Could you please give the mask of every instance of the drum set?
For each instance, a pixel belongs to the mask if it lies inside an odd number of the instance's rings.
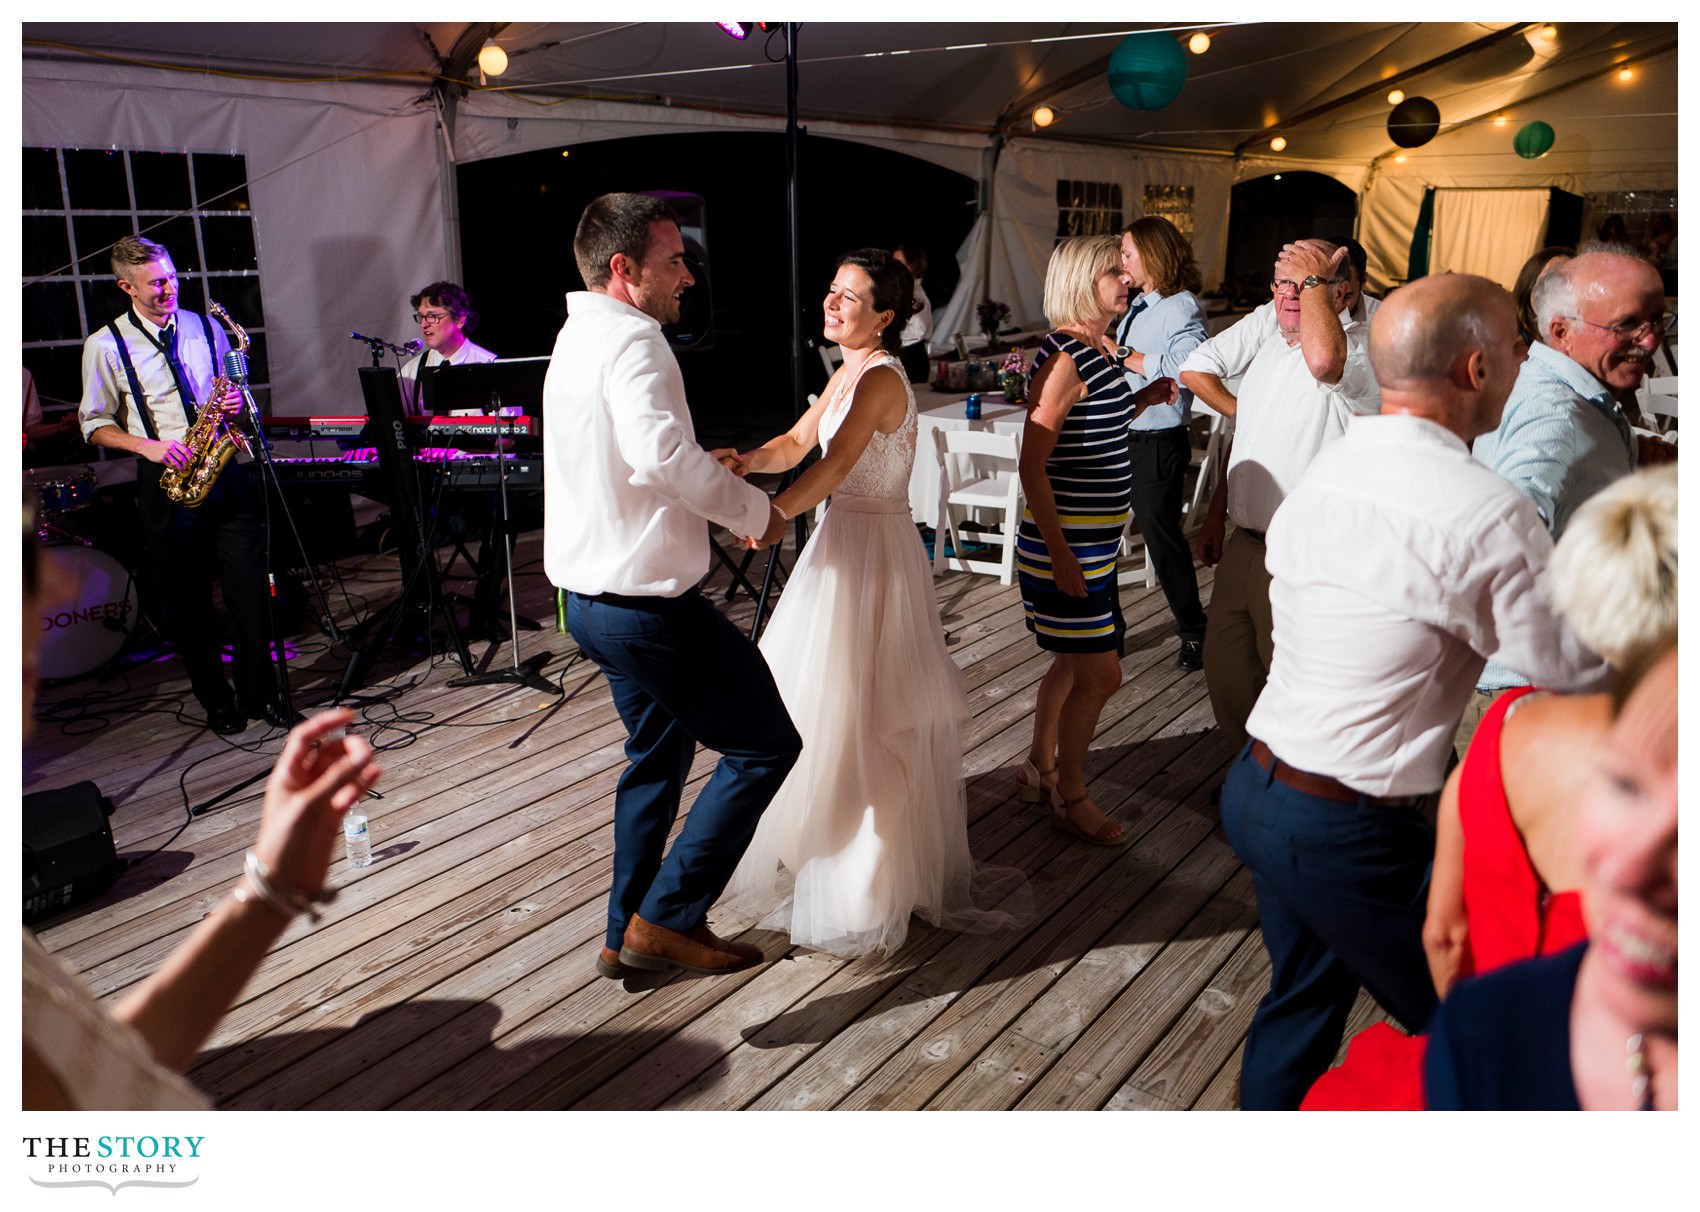
[[[42,614],[38,669],[44,679],[68,679],[89,674],[117,656],[140,620],[140,599],[133,573],[120,562],[75,531],[75,515],[96,503],[98,483],[93,467],[83,466],[27,468],[26,485],[36,498],[37,540],[51,548],[52,555],[71,575],[77,588],[69,599],[54,604]]]

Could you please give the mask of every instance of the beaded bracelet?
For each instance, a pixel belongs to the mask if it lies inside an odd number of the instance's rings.
[[[335,890],[326,889],[311,897],[284,892],[271,883],[269,870],[251,849],[245,855],[243,884],[239,884],[232,892],[239,904],[247,904],[256,899],[292,918],[304,913],[316,924],[321,916],[315,904],[329,903],[335,896]]]

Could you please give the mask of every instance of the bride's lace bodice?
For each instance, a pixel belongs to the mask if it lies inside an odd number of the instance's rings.
[[[818,436],[823,451],[828,450],[847,413],[859,378],[877,366],[890,366],[903,382],[906,402],[904,419],[899,428],[890,433],[873,432],[860,458],[834,491],[834,495],[859,496],[907,500],[909,479],[916,454],[917,434],[917,412],[912,390],[896,355],[881,352],[868,358],[854,378],[844,376],[823,414]]]

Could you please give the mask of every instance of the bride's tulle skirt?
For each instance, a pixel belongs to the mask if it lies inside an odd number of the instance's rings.
[[[905,501],[836,496],[793,571],[760,645],[804,744],[803,754],[763,817],[725,896],[728,903],[764,917],[764,927],[787,930],[794,943],[842,955],[889,953],[904,943],[912,913],[944,929],[986,931],[1011,928],[1032,919],[1032,893],[1019,870],[975,865],[968,848],[961,733],[969,712],[961,677],[945,646],[929,565]]]

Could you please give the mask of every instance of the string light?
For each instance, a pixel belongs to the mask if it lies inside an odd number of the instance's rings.
[[[1394,89],[1387,95],[1387,100],[1390,105],[1398,106],[1405,98],[1404,92],[1399,89]]]
[[[1054,110],[1048,105],[1041,105],[1033,112],[1032,119],[1035,126],[1041,128],[1048,127],[1054,122],[1056,115]]]
[[[1208,33],[1200,31],[1193,34],[1188,42],[1188,48],[1194,55],[1202,55],[1210,48],[1211,38]]]
[[[478,52],[477,60],[480,71],[489,76],[499,77],[507,70],[509,58],[505,50],[492,39],[485,42]]]
[[[1634,73],[1632,68],[1625,66],[1617,73],[1619,81],[1627,82],[1633,79]]]
[[[1554,40],[1557,36],[1557,30],[1555,26],[1549,24],[1542,27],[1537,31],[1536,35],[1540,40],[1549,42]]]
[[[1406,154],[1401,152],[1394,156],[1394,162],[1397,164],[1402,164],[1406,162],[1408,158]]]
[[[1285,137],[1277,135],[1271,140],[1270,145],[1271,150],[1278,152],[1285,150],[1288,144]]]
[[[1509,120],[1507,115],[1501,114],[1494,117],[1492,124],[1496,127],[1503,127],[1507,125]]]

